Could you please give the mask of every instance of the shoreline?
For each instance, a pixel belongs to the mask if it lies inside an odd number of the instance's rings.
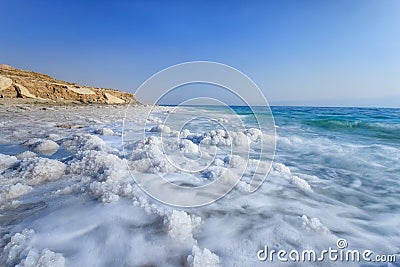
[[[95,103],[84,103],[80,101],[74,100],[69,100],[57,101],[37,99],[27,98],[0,98],[0,106],[13,106],[20,105],[43,106],[126,106],[130,104],[130,102],[118,104]],[[136,106],[146,106],[136,101],[135,107]]]

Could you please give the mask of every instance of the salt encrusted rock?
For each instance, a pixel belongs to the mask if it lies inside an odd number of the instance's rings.
[[[78,134],[71,137],[66,138],[62,140],[62,146],[66,148],[67,150],[72,151],[77,151],[94,150],[98,151],[107,150],[107,146],[105,142],[99,137],[94,135],[86,134]]]
[[[308,183],[308,182],[303,179],[298,177],[299,176],[292,176],[291,179],[291,183],[297,187],[299,189],[306,192],[313,192],[312,188],[311,187]]]
[[[92,177],[100,181],[112,180],[117,181],[130,176],[125,163],[118,156],[101,151],[87,150],[78,153],[76,158],[69,162],[68,171],[72,173],[79,174]]]
[[[14,199],[19,197],[32,191],[32,187],[30,186],[19,183],[16,184],[11,186],[10,186],[7,193],[5,194],[5,198],[8,199]]]
[[[169,219],[168,232],[169,236],[175,240],[182,243],[189,242],[191,243],[195,241],[193,237],[193,231],[200,226],[201,222],[201,217],[190,217],[186,212],[182,211],[173,210],[173,211]]]
[[[14,156],[11,156],[3,154],[0,154],[0,172],[1,172],[13,165],[17,160],[18,159]]]
[[[55,142],[51,140],[44,140],[34,144],[31,148],[33,151],[44,155],[49,155],[47,156],[54,154],[59,149],[59,145]]]
[[[191,154],[198,153],[199,151],[199,146],[195,144],[191,141],[186,139],[182,139],[180,143],[180,149],[183,153],[187,153]]]
[[[114,135],[114,131],[111,129],[107,128],[104,128],[96,130],[96,134],[108,136],[110,136]]]
[[[35,158],[27,158],[23,159],[15,164],[12,169],[7,169],[4,173],[4,177],[15,178],[23,178],[26,185],[37,185],[41,184],[61,178],[65,173],[66,165],[60,161],[46,158],[37,157]]]
[[[17,159],[20,160],[21,160],[25,158],[33,158],[37,156],[37,154],[31,151],[25,151],[21,153],[16,156]]]
[[[319,219],[317,218],[309,218],[305,215],[302,215],[302,217],[300,217],[302,221],[302,227],[308,230],[309,231],[319,232],[326,233],[330,233],[329,229],[321,223]]]
[[[194,245],[192,251],[192,255],[189,255],[187,259],[189,266],[194,267],[201,267],[205,266],[210,267],[217,267],[222,266],[222,265],[218,256],[206,248],[203,249],[205,250],[201,250],[197,245]]]
[[[165,125],[158,125],[153,127],[148,131],[151,132],[158,132],[167,133],[165,134],[171,133],[171,131],[170,127],[169,127]]]
[[[21,232],[14,234],[11,238],[10,242],[4,247],[3,251],[3,255],[0,256],[0,262],[4,262],[6,266],[27,267],[65,267],[65,259],[62,254],[53,252],[46,248],[41,251],[31,246],[30,242],[33,237],[35,233],[34,230],[26,229]]]
[[[285,178],[289,180],[295,187],[305,192],[311,193],[313,191],[311,187],[307,181],[295,175],[292,175],[292,174],[289,168],[283,164],[279,163],[275,163],[273,166],[275,171],[276,171]]]

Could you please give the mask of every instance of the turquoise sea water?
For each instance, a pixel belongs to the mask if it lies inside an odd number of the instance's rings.
[[[400,140],[400,109],[376,108],[323,108],[301,107],[273,107],[272,110],[278,125],[285,126],[299,126],[303,131],[316,132],[322,135],[339,137],[363,140],[368,143],[384,143],[396,145]]]
[[[360,185],[355,192],[349,192],[347,202],[353,202],[362,209],[370,207],[375,203],[383,203],[387,201],[387,205],[382,205],[380,211],[389,210],[393,211],[393,215],[400,220],[400,109],[388,108],[321,107],[276,107],[271,108],[276,125],[277,139],[276,161],[284,162],[286,165],[344,186]],[[232,107],[243,116],[251,116],[250,108],[244,107]]]

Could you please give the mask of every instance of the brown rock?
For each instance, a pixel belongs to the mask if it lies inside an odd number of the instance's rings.
[[[14,69],[14,68],[6,64],[0,64],[0,68],[5,69],[11,70]]]
[[[17,69],[5,64],[0,64],[0,77],[1,93],[4,98],[29,98],[41,101],[45,101],[53,103],[66,104],[74,104],[78,102],[88,104],[126,104],[131,101],[137,104],[141,104],[135,99],[133,94],[119,91],[118,90],[101,88],[86,86],[82,86],[75,83],[67,82],[55,79],[47,75],[39,73]]]

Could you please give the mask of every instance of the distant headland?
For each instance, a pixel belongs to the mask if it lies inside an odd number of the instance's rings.
[[[133,94],[112,89],[92,87],[90,86],[82,86],[76,83],[61,81],[44,74],[31,71],[21,70],[5,64],[0,64],[0,97],[4,100],[19,100],[30,103],[77,104],[126,104],[131,101],[138,103]]]

